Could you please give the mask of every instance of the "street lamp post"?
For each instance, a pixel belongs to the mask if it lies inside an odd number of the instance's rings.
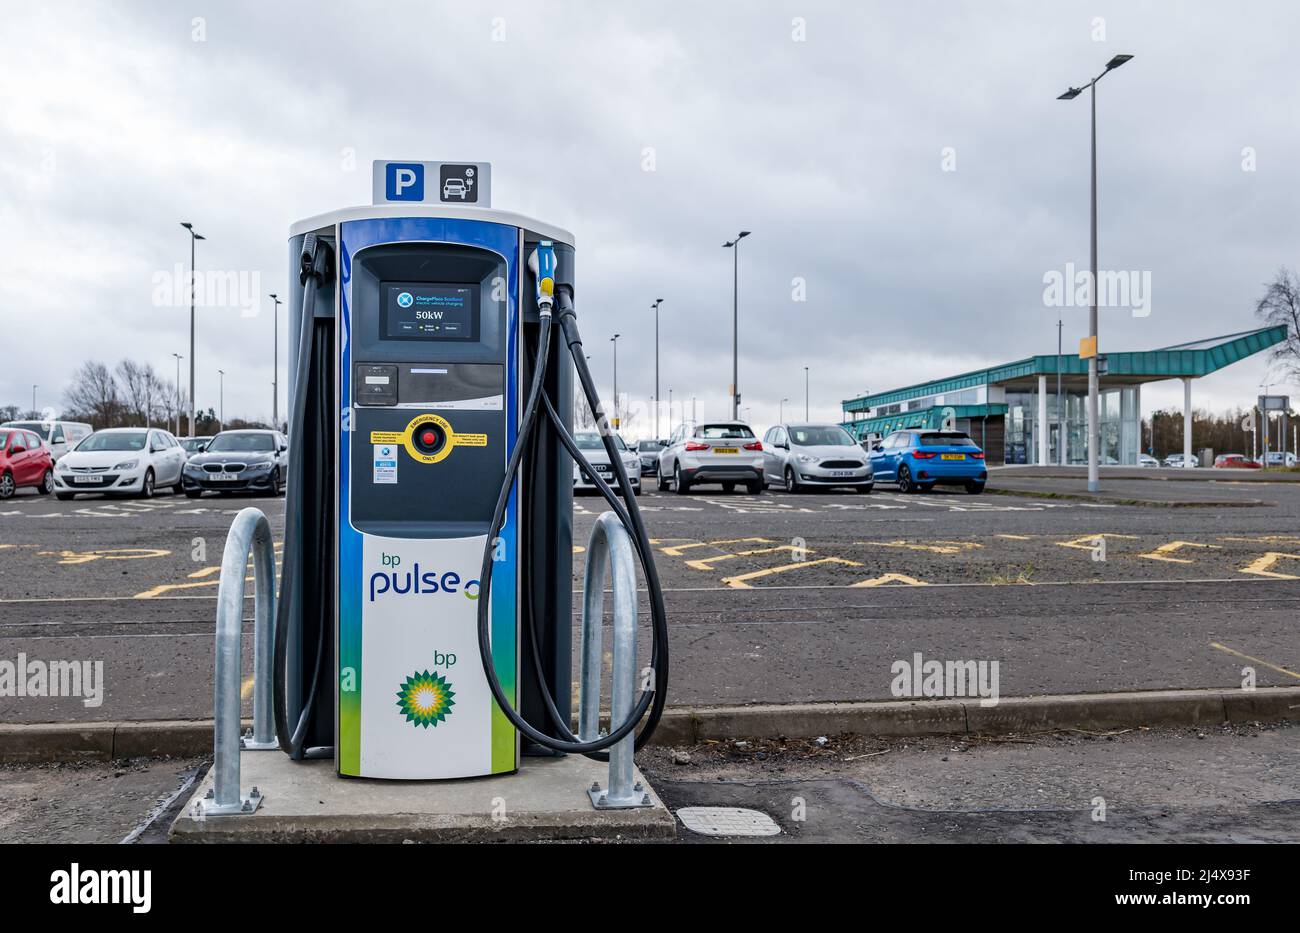
[[[664,303],[662,298],[656,298],[650,307],[654,309],[654,436],[656,442],[661,436],[659,431],[659,305]],[[672,417],[672,412],[667,413],[670,421]]]
[[[784,398],[780,400],[779,407],[779,413],[778,424],[784,424],[784,419],[783,408],[785,403],[789,401],[789,398]]]
[[[810,421],[809,380],[809,367],[805,365],[805,421]]]
[[[732,420],[738,420],[740,396],[738,382],[738,245],[740,240],[749,235],[751,231],[740,231],[735,238],[723,244],[723,248],[731,248],[733,252],[733,380],[731,388],[732,400],[731,399]]]
[[[219,377],[219,418],[222,431],[225,429],[224,406],[224,370],[218,369]]]
[[[206,238],[194,231],[193,226],[190,222],[181,222],[181,226],[187,229],[191,238],[190,277],[190,377],[189,436],[195,436],[196,413],[195,392],[195,292],[196,282],[195,259],[195,243]]]
[[[1088,418],[1088,491],[1094,492],[1099,490],[1099,381],[1097,353],[1098,313],[1097,207],[1096,158],[1096,108],[1095,91],[1096,83],[1107,74],[1130,60],[1133,55],[1121,54],[1113,57],[1107,64],[1104,71],[1085,85],[1090,90],[1091,108],[1091,186],[1090,219],[1091,292],[1089,334],[1092,344],[1088,370],[1089,385]],[[1070,87],[1058,100],[1072,100],[1082,92],[1083,87]]]
[[[176,353],[172,353],[176,360],[176,380],[175,389],[176,411],[176,435],[181,436],[180,422],[181,412],[180,375],[180,362],[185,357]]]
[[[671,436],[673,429],[673,391],[670,386],[669,393],[669,435]]]
[[[621,335],[616,333],[611,339],[613,346],[613,404],[614,408],[613,415],[613,425],[616,432],[620,427],[620,420],[618,415],[619,405],[619,401],[617,377],[617,341]]]
[[[273,293],[268,296],[274,301],[273,317],[273,428],[278,431],[280,427],[280,423],[278,415],[278,308],[281,300]]]
[[[32,416],[37,418],[36,398],[36,394],[38,387],[35,383],[32,387]]]

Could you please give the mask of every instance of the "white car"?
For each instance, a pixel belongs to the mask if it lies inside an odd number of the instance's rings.
[[[1149,454],[1139,453],[1137,459],[1137,465],[1144,468],[1156,468],[1161,465],[1159,460]]]
[[[615,474],[601,437],[598,432],[577,432],[574,436],[577,446],[583,455],[585,463],[575,463],[573,476],[574,490],[596,490],[593,473],[598,474],[613,490],[618,491]],[[638,454],[629,448],[617,433],[610,435],[625,469],[633,494],[639,494],[641,490],[641,462]]]
[[[151,498],[159,487],[179,490],[186,454],[172,434],[164,429],[114,428],[93,432],[59,460],[55,470],[55,494],[59,500],[70,500],[78,493],[90,492],[129,495]]]
[[[1177,453],[1167,456],[1163,462],[1164,467],[1179,468],[1194,468],[1198,466],[1195,456],[1186,459],[1183,453]]]
[[[696,425],[688,422],[677,427],[664,450],[660,454],[656,479],[658,491],[667,491],[670,486],[679,494],[686,494],[694,484],[719,483],[725,493],[733,492],[738,484],[743,484],[750,495],[762,493],[764,464],[763,446],[748,425],[742,422],[719,422]]]
[[[92,433],[93,429],[90,424],[80,422],[29,420],[27,421],[13,421],[0,424],[0,431],[10,428],[26,430],[35,433],[49,449],[53,458],[56,462],[79,442]]]

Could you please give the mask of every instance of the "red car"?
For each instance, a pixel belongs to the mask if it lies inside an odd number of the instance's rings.
[[[41,495],[49,494],[54,488],[53,458],[50,450],[35,433],[26,430],[8,429],[0,432],[0,499],[6,499],[12,496],[18,488],[29,486],[36,487]]]
[[[1213,466],[1216,468],[1230,468],[1261,469],[1261,464],[1256,461],[1239,454],[1221,454],[1216,457]]]

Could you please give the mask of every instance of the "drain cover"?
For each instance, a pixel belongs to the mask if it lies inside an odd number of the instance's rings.
[[[751,809],[727,807],[685,807],[677,810],[677,815],[687,829],[699,834],[710,836],[735,836],[740,837],[769,836],[781,834],[780,826],[765,813]]]

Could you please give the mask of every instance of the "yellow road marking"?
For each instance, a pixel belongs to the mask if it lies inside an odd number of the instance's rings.
[[[775,547],[742,551],[731,554],[726,554],[695,560],[686,560],[686,566],[703,571],[711,570],[713,563],[731,559],[741,556],[749,556],[787,551],[792,553],[815,553],[811,548],[800,548],[793,545],[782,545]]]
[[[747,581],[802,568],[831,563],[855,567],[861,567],[860,563],[838,557],[828,557],[810,561],[798,562],[771,568],[759,570],[735,576],[723,578],[721,582],[732,588],[752,588]]]
[[[1239,572],[1279,579],[1300,579],[1300,576],[1271,571],[1267,569],[1283,558],[1300,560],[1300,555],[1270,551],[1241,569]]]
[[[1216,642],[1211,642],[1209,646],[1224,652],[1253,662],[1278,672],[1295,678],[1300,679],[1300,674],[1285,668],[1242,653]]]
[[[219,566],[209,566],[189,574],[188,577],[192,579],[210,576],[214,574],[220,573],[221,567]]]
[[[964,551],[982,548],[981,544],[974,542],[948,541],[936,541],[931,544],[912,543],[900,540],[891,542],[853,542],[857,545],[899,548],[942,554],[955,554]]]
[[[576,545],[572,545],[572,553],[577,554],[584,553],[586,549],[584,546]]]
[[[241,683],[241,699],[247,699],[253,689],[254,681],[254,676],[250,676]]]
[[[1184,548],[1223,549],[1214,545],[1178,540],[1160,546],[1150,552],[1138,555],[1143,558],[1161,561],[1186,564],[1194,563],[1191,559],[1171,557],[1167,555]]]
[[[41,551],[37,552],[39,556],[56,556],[60,558],[59,565],[67,565],[87,563],[97,559],[114,560],[125,560],[164,557],[170,555],[172,551],[160,549],[128,548],[126,549],[115,549],[93,550],[81,552],[71,550],[49,551]]]
[[[1054,542],[1059,546],[1091,551],[1095,548],[1099,539],[1134,539],[1138,536],[1102,533],[1079,537],[1065,542]]]
[[[1032,540],[1034,536],[1030,535],[1019,535],[1002,533],[1004,534],[997,534],[996,537],[1013,540]]]
[[[701,547],[717,546],[725,544],[750,543],[773,543],[770,539],[758,537],[749,537],[747,538],[727,539],[704,542],[695,542],[681,545],[677,545],[661,549],[662,553],[671,556],[682,556],[682,552],[689,549]]]
[[[216,587],[221,583],[218,579],[190,583],[170,584],[163,584],[134,595],[132,599],[149,599],[170,591],[207,587]],[[245,577],[245,582],[253,582],[255,578],[252,575]]]
[[[851,584],[852,588],[876,587],[893,583],[914,586],[928,586],[925,582],[903,574],[893,573],[888,573],[881,576]]]
[[[1239,542],[1292,543],[1300,543],[1300,537],[1287,535],[1265,535],[1261,536],[1248,537],[1232,536],[1222,536],[1220,540]]]

